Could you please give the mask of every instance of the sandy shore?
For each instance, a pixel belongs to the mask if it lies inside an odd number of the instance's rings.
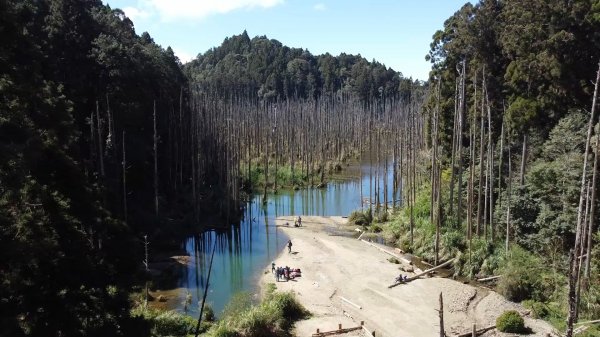
[[[505,310],[514,309],[525,315],[526,325],[534,331],[529,336],[545,336],[553,333],[552,327],[545,322],[527,317],[527,310],[517,304],[505,300],[502,296],[486,289],[478,288],[448,279],[438,278],[423,278],[389,289],[388,287],[399,273],[408,274],[398,269],[403,266],[388,261],[390,256],[374,247],[349,236],[355,228],[346,225],[346,219],[339,217],[319,217],[305,216],[303,220],[303,227],[285,227],[285,222],[293,224],[293,217],[280,217],[275,222],[291,239],[293,244],[291,255],[285,248],[274,262],[279,266],[288,266],[302,269],[302,277],[286,282],[276,282],[269,265],[265,267],[265,273],[260,281],[262,287],[269,283],[275,283],[279,291],[293,291],[301,303],[312,313],[312,317],[296,323],[295,336],[309,336],[317,330],[326,331],[335,330],[341,323],[343,328],[358,326],[362,320],[370,331],[375,330],[377,336],[389,337],[404,336],[439,336],[439,293],[443,292],[445,329],[448,336],[470,331],[474,322],[480,328],[494,325],[496,317]],[[501,336],[505,335],[492,330],[483,336]],[[351,336],[365,335],[361,332],[345,334]],[[342,298],[348,300],[354,304],[346,303]]]

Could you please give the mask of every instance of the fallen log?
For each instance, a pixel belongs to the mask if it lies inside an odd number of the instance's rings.
[[[409,265],[413,263],[409,260],[403,257],[393,253],[387,250],[377,246],[363,239],[360,240],[365,243],[366,243],[371,246],[380,250],[381,251],[394,257]]]
[[[575,323],[575,325],[590,324],[596,324],[600,323],[600,319],[597,320],[587,321]]]
[[[388,288],[392,288],[398,285],[403,283],[407,283],[420,277],[436,270],[444,267],[450,264],[455,260],[451,259],[435,267],[426,270],[421,273],[415,275],[411,277],[406,280],[399,282],[397,282],[389,286],[388,287]]]
[[[346,302],[359,309],[362,309],[362,307],[352,302],[344,297],[340,296],[341,299]]]
[[[313,333],[311,337],[320,337],[333,335],[342,334],[354,331],[364,329],[362,328],[364,327],[360,326],[359,327],[347,328],[330,331]]]
[[[495,329],[497,327],[494,325],[488,327],[480,329],[475,331],[475,336],[478,336],[488,331]],[[473,336],[473,332],[471,331],[456,335],[453,337],[469,337]]]
[[[367,336],[375,336],[375,331],[369,331],[363,324],[362,329],[366,332]]]
[[[477,279],[478,282],[483,282],[497,279],[503,276],[501,275],[498,275],[494,276],[488,277]]]

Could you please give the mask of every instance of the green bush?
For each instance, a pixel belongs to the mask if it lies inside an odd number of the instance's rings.
[[[504,266],[500,268],[500,272],[503,276],[498,283],[497,291],[509,300],[516,302],[520,302],[527,299],[534,299],[540,301],[546,300],[543,295],[545,292],[541,283],[541,276],[543,269],[542,263],[538,257],[518,246],[512,246],[505,262]]]
[[[146,308],[142,305],[139,305],[131,310],[131,316],[138,319],[141,319],[148,323],[151,328],[151,332],[152,336],[185,336],[194,332],[197,321],[193,317],[173,311],[169,311],[160,309]],[[201,326],[201,331],[206,331],[212,324],[208,322],[204,322]]]
[[[222,319],[208,331],[208,336],[229,337],[236,336],[253,337],[272,336],[276,337],[281,336],[289,336],[289,330],[293,322],[307,316],[308,312],[297,302],[292,293],[278,293],[274,291],[276,287],[269,287],[266,291],[265,297],[260,305],[250,306],[247,294],[236,296],[227,306]]]
[[[348,218],[349,222],[361,226],[366,226],[370,225],[373,220],[373,218],[370,209],[368,209],[364,211],[359,210],[355,211],[352,212]]]
[[[539,319],[547,319],[550,314],[549,308],[548,307],[545,303],[539,302],[532,300],[526,300],[522,302],[523,306],[531,311],[532,315],[532,317]]]
[[[517,333],[521,333],[525,331],[525,327],[523,319],[518,312],[513,310],[509,310],[500,315],[496,320],[496,327],[499,331],[504,332]]]
[[[167,311],[162,313],[154,318],[154,325],[152,329],[152,334],[159,336],[185,336],[195,330],[196,324],[196,320],[189,316],[180,314],[174,311]]]

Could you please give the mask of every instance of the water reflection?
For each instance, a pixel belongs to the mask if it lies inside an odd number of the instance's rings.
[[[259,277],[265,272],[273,259],[283,250],[288,238],[274,226],[274,219],[279,216],[302,215],[318,215],[322,216],[345,215],[361,207],[361,190],[363,198],[369,199],[369,191],[374,190],[376,171],[371,169],[373,176],[369,176],[369,166],[364,165],[349,171],[357,178],[330,183],[326,188],[320,189],[313,188],[296,191],[280,191],[277,195],[268,195],[268,203],[263,207],[261,196],[256,195],[247,203],[243,218],[239,224],[226,231],[208,231],[188,238],[184,243],[185,249],[191,257],[190,262],[186,267],[182,267],[182,274],[177,283],[178,287],[185,290],[179,292],[179,298],[174,302],[177,310],[183,311],[187,290],[193,297],[188,313],[198,315],[198,303],[201,299],[206,280],[212,245],[216,245],[213,267],[207,300],[218,316],[233,294],[242,291],[254,292]],[[386,178],[388,185],[388,200],[396,199],[392,191],[392,171],[390,167]],[[380,179],[380,199],[383,203],[383,181]],[[377,176],[382,177],[381,171]]]

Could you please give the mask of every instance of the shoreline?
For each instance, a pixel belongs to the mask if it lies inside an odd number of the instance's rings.
[[[400,273],[410,276],[415,274],[400,269],[409,270],[407,265],[390,263],[389,255],[372,246],[353,238],[354,226],[348,226],[346,217],[303,216],[303,227],[284,227],[285,222],[293,223],[293,217],[277,217],[275,223],[293,243],[291,255],[285,247],[274,260],[277,266],[288,266],[301,269],[302,277],[286,282],[276,282],[270,265],[266,266],[258,283],[259,295],[263,298],[267,284],[274,283],[277,291],[292,291],[303,306],[311,312],[312,316],[295,324],[293,335],[304,336],[320,331],[336,330],[339,323],[344,328],[359,326],[362,320],[369,331],[376,331],[377,336],[414,336],[439,334],[439,294],[443,293],[445,330],[449,336],[470,331],[475,322],[478,329],[494,325],[497,317],[505,310],[518,310],[524,318],[526,325],[534,332],[528,336],[544,336],[548,333],[554,335],[554,329],[546,322],[528,317],[528,311],[518,304],[510,302],[495,292],[465,284],[446,278],[424,277],[388,290],[388,287]],[[481,336],[505,336],[505,334],[492,330]],[[354,331],[344,336],[358,336],[360,332]]]

